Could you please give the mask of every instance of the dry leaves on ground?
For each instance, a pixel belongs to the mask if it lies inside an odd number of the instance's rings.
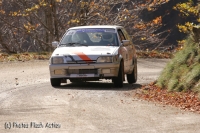
[[[154,51],[138,51],[137,54],[138,57],[141,58],[165,58],[169,59],[169,58],[173,57],[173,53],[172,52],[168,52]]]
[[[177,107],[178,107],[184,110],[188,110],[193,112],[200,113],[200,99],[198,98],[198,94],[194,92],[190,91],[191,92],[169,92],[165,89],[162,89],[155,85],[155,82],[153,82],[147,85],[142,86],[135,95],[136,96],[139,98],[141,98],[148,101],[158,102],[158,103],[166,105],[171,105]]]
[[[34,53],[28,53],[12,54],[6,54],[0,53],[0,62],[4,62],[15,61],[22,61],[37,60],[45,60],[49,59],[50,55],[50,53],[40,53],[42,54]]]

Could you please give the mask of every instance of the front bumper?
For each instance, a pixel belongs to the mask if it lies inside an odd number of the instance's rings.
[[[108,78],[117,77],[119,68],[119,63],[96,63],[92,64],[51,64],[49,65],[50,75],[51,78],[63,78],[67,79],[78,78]]]

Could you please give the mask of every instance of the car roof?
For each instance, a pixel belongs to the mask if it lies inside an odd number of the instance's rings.
[[[72,27],[68,29],[82,29],[95,28],[112,28],[113,29],[122,28],[122,26],[114,25],[93,25],[89,26],[82,26]]]

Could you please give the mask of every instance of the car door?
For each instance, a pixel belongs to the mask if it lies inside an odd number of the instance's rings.
[[[122,30],[126,39],[130,41],[130,45],[127,46],[128,48],[129,53],[128,51],[129,55],[129,59],[128,64],[130,67],[130,72],[132,72],[132,70],[134,66],[133,67],[134,63],[134,59],[136,59],[136,54],[135,47],[132,42],[132,40],[129,35],[127,31],[123,28],[122,29]]]
[[[122,46],[119,48],[119,52],[122,56],[124,60],[124,72],[127,73],[130,69],[130,56],[129,58],[130,46],[128,45],[124,46]],[[127,40],[122,30],[120,29],[117,30],[118,34],[120,43],[122,43],[122,40]]]

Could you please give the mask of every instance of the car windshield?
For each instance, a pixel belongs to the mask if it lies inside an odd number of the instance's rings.
[[[115,29],[101,28],[99,29],[92,28],[90,29],[78,29],[68,30],[62,39],[60,43],[60,46],[94,46],[119,46],[117,38],[117,33],[116,35]]]

